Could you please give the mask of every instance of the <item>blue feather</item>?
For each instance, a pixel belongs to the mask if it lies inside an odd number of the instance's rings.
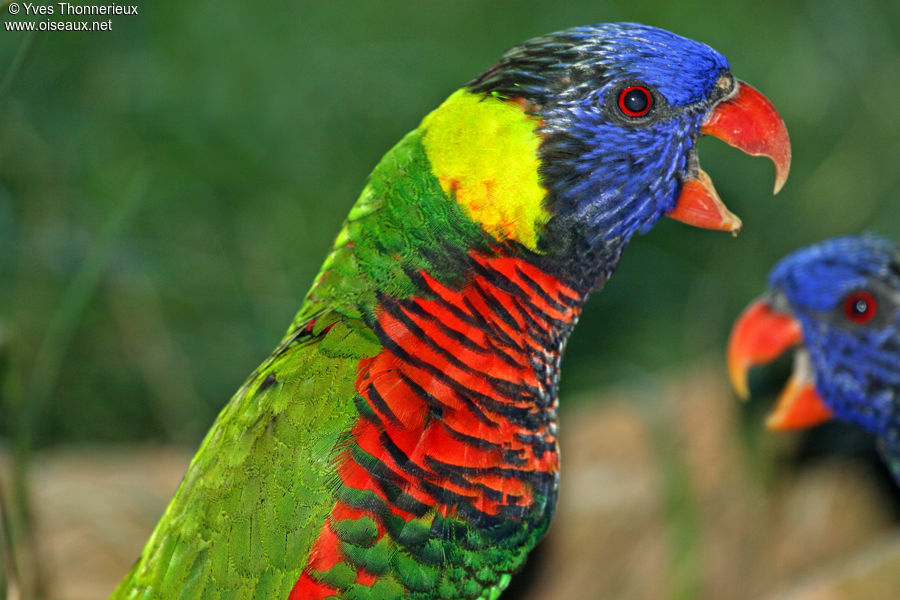
[[[546,202],[551,216],[538,244],[547,257],[547,269],[563,273],[586,288],[598,288],[611,273],[624,246],[635,233],[645,232],[675,205],[683,180],[696,174],[695,146],[703,121],[717,102],[728,92],[718,87],[722,76],[730,77],[728,60],[707,45],[653,27],[630,23],[617,23],[579,27],[531,40],[506,52],[494,66],[468,85],[471,91],[525,99],[534,114],[542,119],[541,178],[548,191]],[[629,120],[615,110],[618,94],[632,83],[653,91],[653,117],[640,121]],[[586,254],[598,255],[603,260],[583,260]]]
[[[809,353],[814,373],[816,390],[837,418],[857,424],[878,437],[880,447],[900,483],[900,247],[892,241],[872,235],[835,238],[797,251],[778,263],[769,277],[771,293],[776,302],[786,303],[803,328],[803,345]],[[855,322],[846,315],[844,305],[849,295],[860,290],[871,293],[876,303],[874,316],[865,323]]]

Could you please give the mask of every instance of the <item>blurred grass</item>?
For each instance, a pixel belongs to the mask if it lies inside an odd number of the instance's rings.
[[[781,196],[770,197],[771,166],[712,141],[702,140],[701,159],[729,206],[746,221],[738,239],[664,222],[631,245],[615,278],[590,303],[570,344],[562,394],[699,356],[721,347],[732,317],[763,288],[765,272],[784,252],[827,236],[870,229],[894,236],[900,229],[896,200],[900,79],[900,10],[895,2],[864,0],[850,8],[837,1],[729,3],[603,2],[461,2],[425,5],[396,1],[376,3],[275,3],[263,10],[248,2],[161,3],[142,7],[140,16],[115,18],[112,33],[38,33],[24,61],[22,33],[0,36],[0,71],[20,62],[17,77],[3,80],[8,91],[0,118],[0,321],[11,337],[12,364],[23,381],[50,382],[38,350],[70,282],[138,172],[153,172],[144,209],[116,246],[60,357],[58,384],[48,386],[53,401],[41,409],[36,443],[157,438],[195,441],[246,374],[267,354],[296,308],[367,173],[383,152],[452,90],[490,64],[507,47],[530,36],[577,24],[608,20],[640,20],[710,43],[730,57],[735,73],[765,92],[780,110],[791,131],[794,150],[793,174]],[[0,436],[13,433],[9,415],[0,420]]]
[[[729,4],[644,2],[637,10],[628,3],[456,3],[425,8],[403,2],[289,6],[278,2],[264,12],[245,2],[144,7],[140,16],[115,20],[114,32],[90,35],[43,33],[9,94],[0,128],[0,313],[14,332],[15,361],[25,373],[34,372],[37,346],[66,284],[137,168],[160,174],[147,190],[149,205],[119,247],[79,325],[52,401],[42,418],[38,441],[197,436],[247,372],[265,355],[296,308],[343,217],[378,156],[454,88],[488,65],[508,45],[547,30],[598,20],[630,19],[650,22],[705,41],[729,55],[736,73],[764,91],[780,109],[792,133],[795,159],[792,178],[780,197],[769,197],[770,166],[704,140],[702,158],[727,203],[746,220],[745,231],[738,240],[665,222],[630,248],[616,277],[591,303],[570,345],[564,387],[581,388],[709,351],[720,344],[731,318],[762,286],[764,273],[776,258],[796,246],[833,234],[873,228],[888,234],[897,232],[898,214],[889,197],[897,186],[898,111],[891,100],[899,91],[896,4],[866,0],[851,10],[836,2]],[[147,318],[147,302],[156,305],[154,326],[141,329],[150,339],[135,341],[121,301],[126,296],[138,320]],[[11,64],[23,36],[9,33],[0,42],[0,64]],[[162,362],[181,367],[173,392],[165,370],[145,367]],[[197,409],[173,409],[169,393]]]
[[[648,235],[635,239],[603,293],[592,298],[568,347],[562,393],[564,410],[576,390],[631,379],[720,350],[734,315],[764,287],[765,272],[785,252],[825,237],[867,229],[895,237],[900,233],[897,156],[900,144],[900,4],[887,0],[728,3],[705,1],[518,1],[270,3],[224,0],[140,5],[140,16],[114,17],[112,32],[0,33],[0,220],[0,440],[17,436],[26,448],[74,442],[155,440],[195,443],[245,376],[269,352],[294,313],[367,174],[382,154],[453,90],[491,64],[505,48],[535,35],[590,22],[630,20],[653,24],[708,43],[729,57],[735,74],[764,92],[779,109],[791,132],[794,160],[790,181],[778,197],[771,197],[772,167],[714,141],[701,141],[701,160],[729,207],[744,219],[745,231],[736,239],[663,221]],[[683,504],[675,464],[669,489],[675,542],[690,550],[693,508]],[[690,597],[692,553],[675,567],[686,575],[677,596]]]

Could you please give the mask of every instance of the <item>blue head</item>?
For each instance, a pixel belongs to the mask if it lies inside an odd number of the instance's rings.
[[[900,426],[900,276],[900,248],[893,242],[870,235],[831,239],[793,253],[776,265],[770,276],[770,301],[773,307],[789,312],[799,323],[802,329],[803,351],[808,352],[815,388],[825,404],[837,417],[857,424],[876,435],[886,435]]]
[[[469,84],[470,90],[525,100],[526,110],[542,119],[541,177],[548,194],[545,202],[551,216],[541,239],[543,250],[565,263],[563,268],[569,272],[591,262],[583,259],[599,252],[617,254],[634,232],[643,232],[676,206],[684,182],[701,174],[694,147],[703,127],[722,102],[736,97],[741,84],[732,77],[727,59],[708,46],[653,27],[635,24],[619,23],[579,27],[537,38],[509,50],[496,65]],[[712,133],[743,149],[746,140]],[[584,277],[589,281],[599,274],[586,271]],[[747,118],[769,119],[755,112]]]

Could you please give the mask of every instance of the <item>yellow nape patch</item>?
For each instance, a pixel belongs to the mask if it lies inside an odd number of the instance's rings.
[[[537,250],[538,231],[550,216],[542,205],[547,191],[539,184],[538,169],[539,165],[538,148],[541,140],[536,130],[540,120],[526,114],[519,103],[470,93],[463,88],[454,93],[438,108],[427,116],[422,123],[424,149],[443,190],[460,204],[470,217],[498,240],[512,239],[533,250]]]

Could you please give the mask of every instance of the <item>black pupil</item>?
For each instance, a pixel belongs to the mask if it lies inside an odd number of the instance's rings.
[[[866,300],[862,299],[858,299],[853,305],[853,310],[855,314],[860,315],[864,315],[869,311],[869,306]]]
[[[626,94],[623,100],[623,104],[627,110],[633,113],[642,113],[647,109],[649,102],[648,94],[644,91],[639,89],[633,89]]]

